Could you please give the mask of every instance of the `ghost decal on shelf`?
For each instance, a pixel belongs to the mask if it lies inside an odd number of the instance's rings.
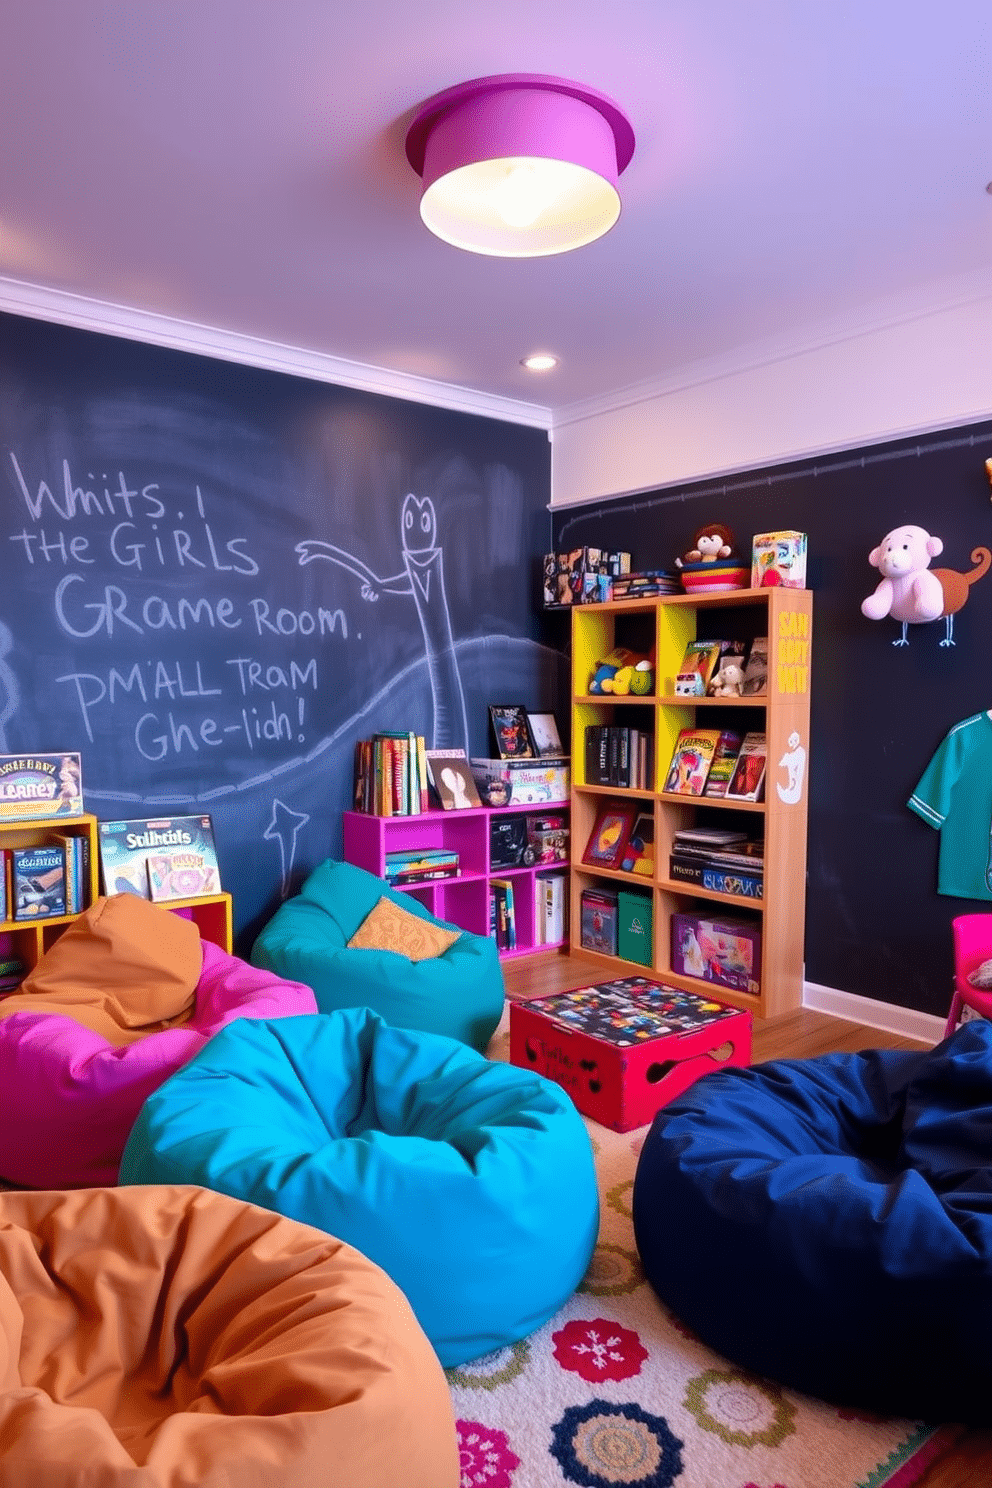
[[[797,804],[802,798],[806,761],[806,749],[802,744],[799,732],[794,730],[789,734],[786,751],[779,762],[779,769],[784,768],[788,774],[786,784],[776,780],[776,789],[779,799],[786,804]]]

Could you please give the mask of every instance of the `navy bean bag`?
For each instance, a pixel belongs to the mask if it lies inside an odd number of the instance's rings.
[[[632,1198],[635,1234],[646,1276],[661,1299],[710,1346],[741,1366],[831,1402],[914,1418],[992,1425],[992,1023],[969,1022],[930,1052],[867,1051],[712,1072],[657,1115],[640,1153]]]
[[[570,1296],[589,1267],[598,1228],[598,1195],[591,1146],[584,1122],[563,1090],[541,1075],[487,1059],[454,1040],[390,1027],[367,1008],[331,1014],[233,1022],[146,1100],[124,1151],[120,1184],[194,1184],[239,1198],[326,1231],[364,1253],[398,1283],[445,1368],[514,1343],[544,1323]]]
[[[284,902],[256,939],[251,954],[252,965],[312,988],[321,1013],[368,1005],[392,1025],[451,1036],[483,1052],[501,1017],[504,1003],[504,984],[496,940],[435,918],[412,894],[390,888],[385,881],[355,865],[328,859],[311,873],[296,896]],[[357,949],[347,944],[382,899],[417,917],[424,925],[458,932],[455,941],[438,955],[414,961],[397,948]]]

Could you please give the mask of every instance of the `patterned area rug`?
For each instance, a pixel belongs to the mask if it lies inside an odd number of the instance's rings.
[[[590,1121],[601,1195],[601,1231],[593,1262],[578,1292],[548,1324],[520,1343],[448,1372],[458,1421],[462,1468],[461,1488],[770,1488],[909,1488],[952,1441],[954,1434],[909,1421],[881,1419],[832,1407],[741,1371],[703,1346],[659,1301],[643,1277],[633,1238],[631,1195],[636,1162],[647,1128],[620,1136]],[[489,1051],[491,1057],[508,1058],[508,1034],[500,1030]]]

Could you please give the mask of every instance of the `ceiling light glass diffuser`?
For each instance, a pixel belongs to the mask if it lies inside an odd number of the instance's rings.
[[[466,82],[428,99],[414,118],[406,137],[406,156],[423,181],[420,215],[432,233],[459,248],[494,256],[517,257],[547,256],[580,247],[607,233],[621,213],[618,178],[632,157],[635,139],[631,125],[616,103],[597,91],[565,79],[535,74],[505,74]]]

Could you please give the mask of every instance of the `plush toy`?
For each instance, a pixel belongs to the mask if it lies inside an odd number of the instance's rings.
[[[589,683],[589,694],[625,695],[629,694],[646,695],[653,690],[653,663],[651,658],[619,646],[598,662]]]
[[[739,696],[743,694],[744,674],[742,667],[735,661],[726,661],[709,681],[706,691],[708,696]]]
[[[613,677],[612,683],[604,687],[604,691],[611,692],[615,695],[621,696],[630,694],[642,696],[652,693],[654,684],[653,666],[650,660],[645,659],[633,665],[620,668]]]
[[[953,645],[953,617],[966,603],[972,584],[987,572],[992,562],[992,551],[983,547],[975,547],[970,558],[976,566],[966,573],[948,569],[930,569],[931,559],[943,552],[943,541],[921,527],[908,524],[889,532],[869,555],[869,563],[880,571],[882,577],[873,593],[862,602],[861,611],[868,619],[877,620],[890,616],[901,624],[901,636],[892,644],[907,645],[907,624],[925,623],[945,617],[945,637],[940,646]]]
[[[734,536],[730,529],[722,524],[713,523],[698,528],[694,536],[691,549],[675,560],[676,567],[681,568],[687,564],[714,563],[732,556],[734,547]]]
[[[613,693],[613,681],[617,673],[622,667],[631,666],[637,659],[636,654],[619,646],[597,662],[589,683],[588,690],[590,694]]]

